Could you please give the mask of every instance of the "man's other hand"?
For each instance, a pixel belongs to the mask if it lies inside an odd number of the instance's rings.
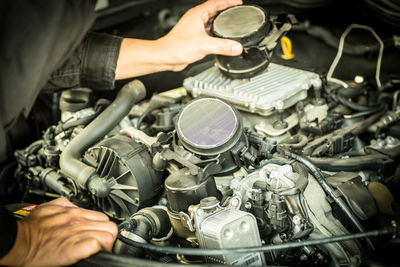
[[[76,206],[63,197],[41,205],[23,220],[18,221],[18,232],[16,240],[12,249],[0,260],[0,264],[12,266],[61,266],[73,264],[80,260],[90,256],[101,250],[107,251],[111,251],[118,231],[116,225],[104,214],[99,212],[83,209]]]

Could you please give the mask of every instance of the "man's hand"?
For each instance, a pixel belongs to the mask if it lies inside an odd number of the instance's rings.
[[[79,208],[64,198],[60,198],[41,205],[28,216],[22,220],[18,222],[18,232],[16,240],[12,249],[0,261],[0,265],[15,266],[59,266],[70,265],[101,250],[111,251],[118,231],[117,227],[114,223],[109,221],[108,217],[102,213]]]
[[[231,6],[242,4],[242,0],[210,0],[187,11],[174,28],[164,37],[160,39],[164,46],[164,50],[168,52],[170,64],[173,66],[171,70],[178,71],[183,70],[187,65],[203,58],[209,54],[217,54],[231,56],[240,55],[243,49],[241,44],[235,41],[212,37],[208,33],[205,27],[211,18],[215,16],[217,12],[225,9]]]
[[[242,4],[242,0],[210,0],[187,11],[171,31],[166,36],[154,41],[150,41],[135,39],[124,39],[121,46],[116,71],[116,79],[123,79],[159,71],[171,70],[174,71],[181,71],[189,64],[199,60],[210,54],[217,54],[231,56],[236,56],[241,54],[243,49],[240,43],[230,40],[212,37],[209,35],[206,26],[210,19],[214,17],[218,12],[229,7]]]

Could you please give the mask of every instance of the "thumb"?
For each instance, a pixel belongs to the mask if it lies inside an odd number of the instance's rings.
[[[207,39],[202,43],[205,45],[205,49],[204,49],[207,54],[214,54],[230,56],[237,56],[241,54],[243,50],[242,46],[239,42],[231,40],[213,37],[207,37]]]

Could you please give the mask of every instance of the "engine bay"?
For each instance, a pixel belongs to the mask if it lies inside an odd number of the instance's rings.
[[[283,16],[275,16],[259,6],[247,5],[264,16],[253,40],[241,32],[240,38],[248,37],[244,55],[235,59],[217,56],[200,69],[186,75],[179,88],[151,94],[140,80],[128,81],[113,99],[98,97],[90,88],[76,88],[63,91],[57,100],[60,111],[60,120],[43,131],[43,136],[26,147],[15,151],[14,181],[21,195],[21,202],[40,203],[62,195],[81,207],[102,211],[118,224],[119,234],[113,250],[114,257],[142,258],[153,262],[175,264],[215,264],[253,266],[271,265],[296,266],[362,266],[366,258],[398,234],[400,175],[400,109],[398,69],[389,74],[381,71],[384,46],[379,34],[367,25],[350,24],[338,38],[337,53],[325,73],[290,62],[298,56],[291,52],[291,31],[317,31],[288,13]],[[353,80],[335,78],[335,70],[340,68],[341,56],[353,48],[344,39],[353,32],[370,35],[368,46],[377,45],[371,54],[377,62],[372,76],[355,75]],[[221,12],[213,22],[214,35],[233,34],[223,27],[230,23]],[[390,48],[399,54],[399,46]]]

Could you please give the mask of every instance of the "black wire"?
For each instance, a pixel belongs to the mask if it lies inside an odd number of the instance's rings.
[[[384,108],[380,111],[364,120],[360,126],[352,130],[354,131],[350,132],[354,135],[358,135],[362,133],[372,124],[379,119],[386,113],[387,109],[387,108],[385,105]]]
[[[363,111],[347,115],[344,115],[344,118],[347,119],[351,119],[363,117],[368,115],[376,113],[381,111],[385,109],[384,108],[383,106],[379,106],[379,107],[374,109],[368,110]]]
[[[229,254],[246,253],[265,252],[277,250],[282,250],[296,248],[304,246],[312,246],[345,241],[379,236],[393,234],[393,232],[389,230],[374,230],[372,231],[364,232],[325,238],[311,240],[297,241],[279,244],[275,244],[263,246],[238,248],[216,249],[193,248],[171,247],[158,246],[151,244],[137,242],[125,237],[120,234],[118,235],[118,239],[124,243],[131,246],[160,253],[169,254],[180,254],[198,256],[211,256]]]
[[[368,111],[375,110],[381,106],[377,105],[379,106],[367,106],[361,105],[357,103],[347,100],[346,98],[339,95],[337,95],[336,98],[338,102],[354,110],[359,111]]]

